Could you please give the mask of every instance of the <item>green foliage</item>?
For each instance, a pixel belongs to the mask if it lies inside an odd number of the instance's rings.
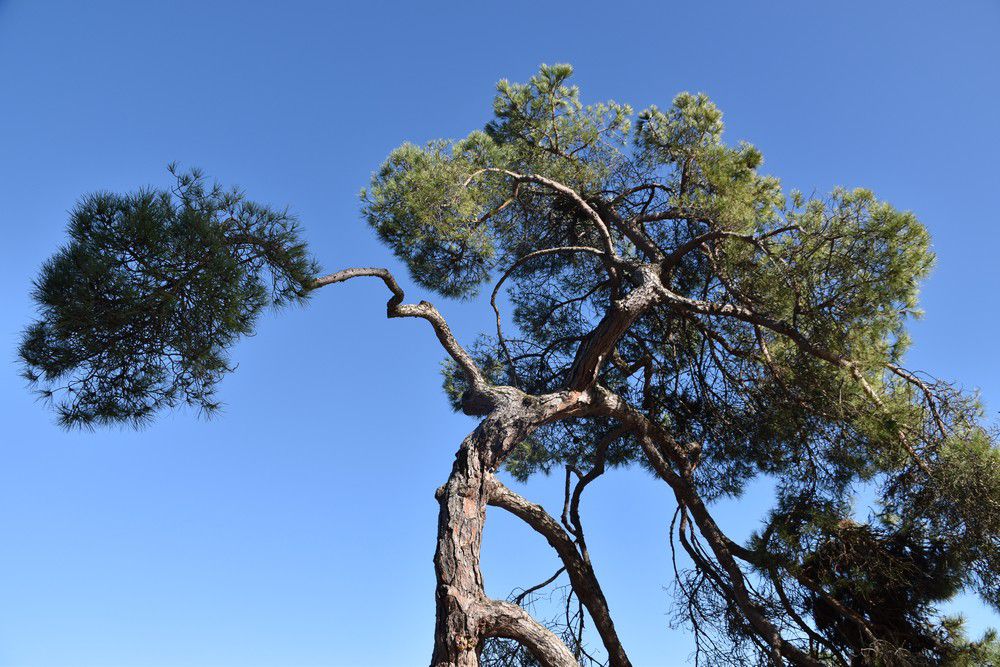
[[[130,194],[97,193],[84,198],[72,211],[69,229],[70,242],[44,264],[33,293],[41,317],[25,331],[19,351],[25,375],[57,409],[60,423],[67,427],[120,423],[138,424],[150,418],[157,409],[185,403],[209,412],[219,407],[214,395],[215,385],[231,368],[225,352],[239,336],[251,333],[258,314],[266,307],[304,299],[315,272],[293,217],[247,200],[241,192],[206,186],[200,172],[176,173],[176,186],[170,191],[148,189]]]
[[[444,142],[435,142],[424,149],[407,143],[392,152],[375,177],[369,189],[363,191],[364,215],[383,241],[410,267],[412,277],[420,284],[448,296],[468,296],[489,277],[490,262],[495,252],[492,240],[478,220],[486,203],[486,194],[478,189],[465,187],[462,182],[476,167],[460,146],[450,146]]]
[[[503,80],[497,84],[497,94],[493,106],[495,118],[486,125],[485,130],[499,145],[505,146],[508,168],[529,173],[541,173],[584,192],[596,190],[609,178],[620,164],[618,150],[625,142],[630,128],[631,107],[611,101],[592,105],[583,105],[579,98],[579,88],[565,85],[573,70],[568,64],[543,65],[527,84],[518,84]]]
[[[564,202],[561,211],[552,211],[549,195],[525,184],[513,197],[510,186],[511,174],[542,174],[588,193],[601,191],[613,177],[629,125],[630,108],[613,102],[588,106],[581,105],[576,88],[562,85],[572,70],[566,64],[543,68],[527,85],[500,81],[494,107],[497,119],[459,141],[435,141],[422,148],[407,143],[393,151],[361,195],[363,216],[379,236],[408,267],[415,282],[448,297],[471,297],[494,270],[537,248],[542,239],[584,242],[594,231],[573,221],[579,214]],[[552,224],[555,215],[568,221],[564,229]]]
[[[946,641],[952,648],[943,659],[941,664],[947,667],[995,667],[1000,664],[1000,641],[995,630],[989,630],[978,640],[973,641],[967,638],[962,629],[963,619],[959,618],[946,619],[945,630],[947,634]]]
[[[974,425],[968,425],[966,433],[958,432],[945,440],[936,452],[932,465],[932,478],[915,483],[904,478],[892,480],[887,492],[888,508],[902,525],[923,535],[925,540],[938,539],[947,544],[950,558],[962,573],[966,584],[996,609],[1000,611],[1000,453],[989,433]]]

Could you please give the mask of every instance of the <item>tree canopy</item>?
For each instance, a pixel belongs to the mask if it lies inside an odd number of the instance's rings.
[[[687,553],[689,565],[676,569],[676,609],[697,638],[697,659],[708,664],[887,665],[974,665],[1000,660],[993,635],[974,642],[937,605],[967,590],[1000,610],[1000,452],[976,396],[904,365],[907,321],[918,315],[918,288],[934,263],[928,232],[912,212],[899,210],[864,189],[837,189],[822,198],[784,191],[778,178],[761,173],[762,155],[752,144],[724,142],[722,114],[705,95],[682,93],[666,108],[582,103],[569,65],[544,66],[526,83],[499,82],[491,121],[462,139],[403,145],[390,154],[361,195],[363,217],[422,287],[447,298],[474,299],[487,284],[497,326],[465,350],[430,303],[403,304],[403,290],[385,269],[350,269],[320,278],[291,215],[250,202],[239,192],[206,187],[199,174],[178,174],[174,190],[91,195],[72,212],[69,244],[44,265],[35,292],[41,318],[27,329],[21,351],[26,374],[52,400],[66,426],[145,421],[158,409],[186,402],[212,410],[215,384],[230,367],[225,351],[266,306],[304,298],[317,288],[359,276],[380,277],[392,291],[388,315],[428,319],[449,355],[443,385],[455,408],[485,418],[465,443],[452,474],[481,482],[476,501],[504,508],[528,522],[557,549],[570,580],[570,592],[593,619],[610,665],[628,664],[590,561],[580,514],[581,493],[611,465],[643,468],[667,483],[676,508],[670,543]],[[569,614],[556,635],[507,606],[473,602],[439,589],[437,664],[505,664],[561,664],[559,640],[577,662],[595,661]],[[774,507],[747,544],[729,540],[712,517],[711,504],[762,478],[774,480]],[[501,465],[520,480],[557,470],[566,474],[566,507],[560,522],[505,488],[492,474]],[[447,554],[465,553],[478,573],[478,541],[467,551],[447,544],[439,526],[438,577],[452,587]],[[473,493],[451,482],[442,489],[442,527],[455,519],[448,495]],[[471,648],[454,637],[458,607],[470,618]],[[861,491],[877,498],[869,508],[855,506]],[[482,470],[464,460],[470,451],[482,459]]]

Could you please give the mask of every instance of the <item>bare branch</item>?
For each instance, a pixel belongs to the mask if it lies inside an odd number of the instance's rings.
[[[731,541],[721,531],[694,487],[691,465],[686,451],[658,422],[651,420],[612,392],[602,389],[603,409],[622,423],[638,440],[648,461],[657,473],[673,490],[679,504],[689,509],[695,522],[711,548],[727,579],[725,587],[749,624],[767,645],[795,664],[811,667],[822,667],[820,663],[783,638],[776,627],[766,618],[762,610],[752,600],[745,581],[745,575],[737,564],[729,547]],[[679,472],[673,470],[675,465]]]
[[[433,305],[425,301],[415,304],[403,304],[405,294],[389,270],[382,268],[350,268],[315,279],[311,289],[317,289],[324,286],[341,282],[358,277],[377,277],[383,281],[392,294],[387,304],[387,318],[414,317],[427,320],[432,326],[440,342],[446,351],[463,370],[471,386],[480,391],[487,391],[489,384],[471,357],[457,341],[444,318]]]
[[[541,582],[523,590],[515,596],[511,601],[519,606],[522,606],[523,600],[532,594],[546,587],[555,581],[565,570],[565,566],[561,566],[549,577]]]

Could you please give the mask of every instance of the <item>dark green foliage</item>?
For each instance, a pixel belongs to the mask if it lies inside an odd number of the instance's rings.
[[[64,427],[144,422],[158,409],[185,403],[208,412],[216,409],[215,386],[231,367],[226,352],[239,336],[251,334],[257,316],[267,305],[279,305],[304,298],[315,273],[293,216],[248,201],[241,192],[206,186],[197,170],[183,175],[171,169],[177,183],[171,191],[148,189],[131,194],[96,193],[85,198],[72,211],[69,229],[70,242],[44,265],[33,292],[41,318],[26,329],[19,352],[27,379],[38,385],[40,394],[54,403]]]
[[[933,479],[914,481],[896,478],[887,488],[886,511],[902,528],[920,535],[924,541],[939,540],[943,542],[965,585],[979,592],[982,598],[996,609],[1000,610],[1000,451],[994,445],[990,434],[974,425],[967,425],[966,433],[957,433],[942,444],[933,461]]]

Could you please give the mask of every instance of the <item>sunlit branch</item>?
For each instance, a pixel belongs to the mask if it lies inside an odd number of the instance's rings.
[[[433,305],[425,301],[415,304],[403,304],[405,294],[392,274],[385,268],[349,268],[316,279],[312,285],[313,289],[359,277],[376,277],[382,280],[392,294],[387,304],[387,314],[388,318],[403,317],[413,317],[427,320],[432,326],[441,344],[448,353],[463,370],[470,384],[477,390],[486,391],[489,385],[482,373],[471,357],[457,341],[444,318]]]

